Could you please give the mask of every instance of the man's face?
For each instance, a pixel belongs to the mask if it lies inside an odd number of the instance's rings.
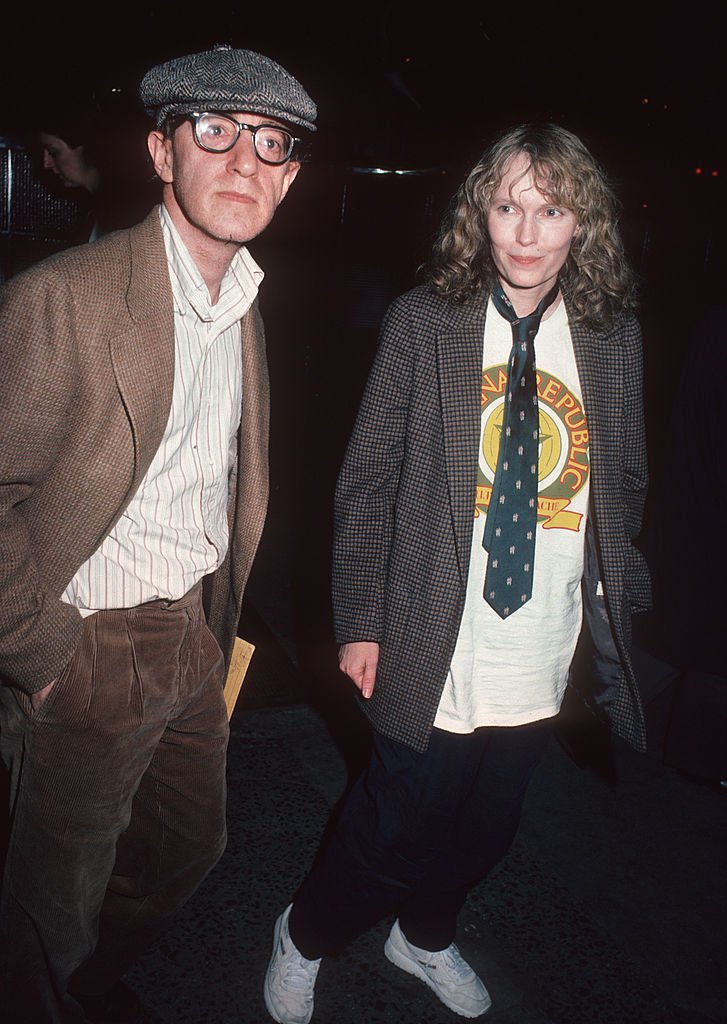
[[[492,258],[505,291],[519,316],[529,315],[551,288],[567,258],[578,225],[575,213],[567,208],[555,205],[536,187],[528,156],[522,154],[510,159],[499,186],[495,191],[487,215],[487,224]]]
[[[191,121],[185,121],[166,139],[159,130],[149,134],[149,148],[156,172],[164,184],[164,202],[177,228],[192,252],[201,245],[208,251],[211,244],[239,246],[251,240],[266,228],[297,174],[300,165],[294,161],[275,166],[263,163],[256,155],[251,133],[243,131],[232,149],[223,153],[207,152],[196,144]],[[247,124],[279,123],[272,119],[242,112],[228,115]]]

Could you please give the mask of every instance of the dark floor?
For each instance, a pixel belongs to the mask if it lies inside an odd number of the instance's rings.
[[[472,892],[460,923],[459,945],[485,980],[493,998],[489,1024],[725,1024],[727,1020],[727,889],[725,878],[727,839],[727,791],[689,783],[654,757],[635,754],[620,744],[610,746],[610,781],[593,768],[577,767],[560,744],[553,740],[530,788],[519,836],[511,852],[489,879]],[[242,696],[233,717],[229,765],[229,846],[222,861],[161,942],[128,976],[157,1024],[261,1024],[267,1019],[261,993],[274,920],[309,866],[330,812],[346,785],[348,762],[357,763],[365,736],[346,699],[334,700],[323,654],[315,671],[295,666],[259,618],[251,611],[241,633],[258,643]],[[435,1024],[458,1020],[420,983],[387,962],[382,949],[390,922],[384,921],[336,960],[323,961],[316,990],[316,1024]],[[643,655],[639,663],[647,690],[660,691],[662,666]],[[658,730],[658,701],[651,727]]]

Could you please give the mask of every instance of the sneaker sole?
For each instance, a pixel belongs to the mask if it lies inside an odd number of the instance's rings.
[[[396,966],[420,980],[433,992],[441,1002],[455,1013],[470,1020],[484,1015],[491,1008],[491,999],[480,1012],[470,1012],[463,1009],[445,996],[433,983],[426,973],[417,962],[412,960],[398,949],[388,938],[383,949],[388,960]]]

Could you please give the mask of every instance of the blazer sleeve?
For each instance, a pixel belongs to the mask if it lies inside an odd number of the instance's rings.
[[[62,342],[72,331],[72,301],[60,279],[51,272],[31,273],[12,279],[0,293],[0,531],[0,676],[28,693],[37,691],[57,677],[69,662],[82,634],[82,620],[77,610],[59,600],[49,589],[34,554],[34,545],[23,509],[32,502],[64,439],[64,426],[73,414],[76,401],[73,352]]]
[[[334,541],[332,590],[335,632],[338,643],[357,641],[381,641],[383,634],[386,585],[393,534],[397,490],[405,449],[414,355],[411,318],[404,300],[399,298],[388,310],[381,329],[378,348],[336,485],[334,504]]]
[[[621,497],[624,524],[629,542],[626,555],[626,587],[629,597],[632,611],[643,611],[651,607],[651,591],[649,570],[644,556],[637,543],[641,533],[648,486],[648,465],[643,396],[643,358],[641,330],[635,318],[627,324],[625,343],[629,371],[624,382],[623,455],[622,490]]]

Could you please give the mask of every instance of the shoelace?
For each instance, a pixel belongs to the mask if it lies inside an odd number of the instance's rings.
[[[311,989],[311,970],[304,965],[311,962],[305,960],[300,954],[286,954],[281,942],[281,951],[286,958],[281,970],[280,984],[288,990]]]
[[[469,981],[474,974],[473,970],[461,956],[456,946],[450,948],[435,954],[427,961],[419,961],[425,969],[435,970],[440,966],[444,966],[459,975],[458,979],[465,983]]]
[[[298,990],[304,991],[311,988],[311,981],[310,974],[306,972],[300,965],[288,964],[281,974],[281,986],[287,990],[295,991]]]

